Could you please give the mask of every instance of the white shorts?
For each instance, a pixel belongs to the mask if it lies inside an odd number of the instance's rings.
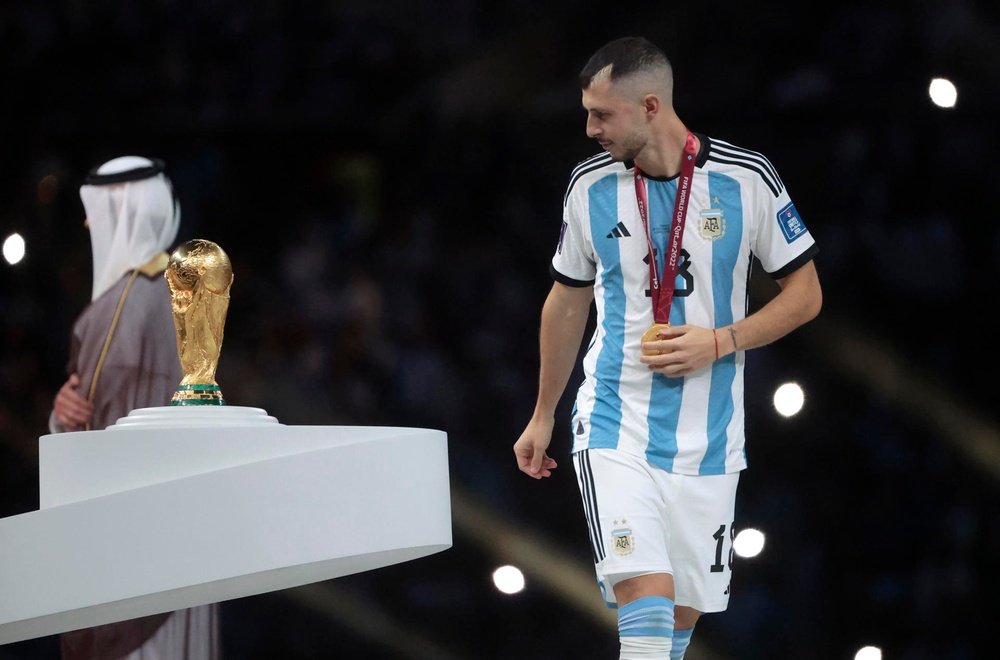
[[[732,560],[732,543],[736,492],[740,473],[698,476],[669,473],[640,458],[611,449],[600,448],[582,450],[573,456],[601,591],[609,607],[616,607],[613,586],[619,581],[645,574],[664,572],[673,574],[675,589],[674,604],[690,607],[704,613],[724,611],[728,607]]]

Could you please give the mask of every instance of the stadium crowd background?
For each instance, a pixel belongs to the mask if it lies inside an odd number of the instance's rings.
[[[618,35],[643,34],[663,47],[675,66],[677,111],[692,129],[764,152],[777,168],[818,244],[825,305],[821,318],[779,343],[748,354],[748,469],[741,483],[736,526],[762,529],[768,539],[761,556],[737,560],[730,611],[699,622],[691,658],[851,658],[862,645],[878,645],[887,660],[986,658],[992,645],[1000,531],[996,334],[987,319],[997,302],[1000,229],[994,208],[1000,101],[1000,7],[970,0],[893,3],[721,3],[717,6],[513,1],[245,3],[223,0],[130,3],[62,1],[0,4],[0,73],[6,93],[0,108],[0,240],[16,231],[26,240],[26,257],[14,266],[0,260],[0,516],[37,509],[37,442],[64,374],[71,323],[90,298],[90,251],[77,189],[90,167],[123,153],[164,158],[184,209],[178,242],[205,237],[224,246],[236,272],[217,381],[231,404],[261,407],[284,423],[419,426],[447,430],[455,495],[537,542],[540,560],[590,567],[566,431],[554,439],[558,478],[540,484],[517,473],[510,448],[532,411],[537,375],[537,329],[569,171],[598,148],[585,137],[575,75],[593,49]],[[222,645],[230,658],[603,658],[616,654],[615,635],[526,568],[527,589],[510,597],[494,589],[489,573],[508,558],[503,536],[486,542],[464,521],[450,550],[431,557],[334,581],[320,590],[267,594],[224,603]],[[807,393],[803,412],[786,420],[770,407],[774,388],[796,380]],[[57,658],[56,637],[0,646],[0,660]],[[939,74],[958,84],[958,105],[948,111],[930,104],[926,86]],[[772,289],[758,275],[751,304],[760,304]]]

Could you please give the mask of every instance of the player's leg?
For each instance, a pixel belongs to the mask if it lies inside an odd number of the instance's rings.
[[[666,659],[668,653],[672,653],[672,644],[674,620],[673,579],[671,574],[658,572],[629,578],[614,583],[613,587],[618,609],[618,624],[621,649],[620,660],[645,659]]]
[[[662,525],[665,514],[659,488],[646,461],[609,449],[592,449],[575,453],[574,460],[599,582],[608,606],[617,607],[622,660],[649,658],[665,659],[669,656],[674,619],[673,582]]]
[[[672,660],[683,660],[688,647],[693,636],[694,628],[700,613],[692,608],[684,607],[675,607],[675,627],[669,659]]]
[[[702,613],[724,611],[728,606],[732,568],[732,541],[736,491],[740,474],[694,476],[663,473],[660,477],[667,484],[663,491],[668,499],[670,512],[669,554],[675,577],[675,627],[670,660],[682,660],[692,637],[695,625]]]

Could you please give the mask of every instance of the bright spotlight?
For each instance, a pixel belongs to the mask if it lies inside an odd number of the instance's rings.
[[[860,649],[854,656],[854,660],[882,660],[882,652],[880,648],[872,646],[867,646]]]
[[[4,258],[10,265],[14,265],[20,262],[25,257],[25,241],[17,232],[7,237],[2,246],[2,253]]]
[[[950,81],[943,78],[933,78],[929,86],[929,94],[932,101],[935,105],[944,108],[952,108],[956,105],[957,99],[957,87]]]
[[[776,410],[783,416],[788,417],[795,415],[802,409],[804,401],[804,394],[802,388],[796,383],[785,383],[776,390],[773,399],[773,403]]]
[[[764,546],[765,540],[764,534],[758,530],[749,528],[741,531],[737,534],[733,542],[733,549],[736,554],[742,557],[749,558],[757,556],[762,550]]]
[[[524,575],[519,569],[513,566],[507,565],[497,568],[493,573],[493,580],[497,589],[506,594],[514,594],[522,591],[525,585]]]

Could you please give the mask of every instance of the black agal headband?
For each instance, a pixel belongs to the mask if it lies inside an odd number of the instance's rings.
[[[163,172],[165,168],[164,162],[159,159],[151,158],[153,165],[143,166],[119,172],[101,174],[97,173],[101,166],[95,167],[86,177],[84,182],[88,185],[107,185],[134,181],[151,178]]]

